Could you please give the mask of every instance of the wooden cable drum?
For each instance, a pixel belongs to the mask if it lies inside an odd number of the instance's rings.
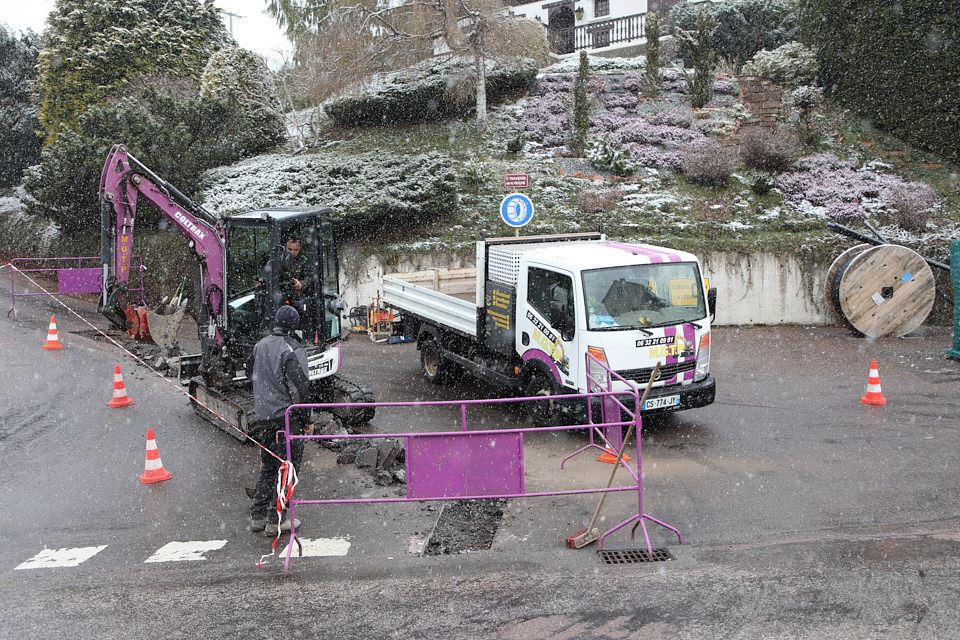
[[[839,307],[839,299],[835,294],[839,287],[839,276],[853,258],[874,245],[864,243],[856,245],[846,250],[838,256],[829,268],[827,272],[824,284],[826,307],[829,313],[837,323],[852,327]]]
[[[833,308],[851,327],[868,337],[903,336],[917,329],[930,314],[935,300],[935,282],[931,268],[920,255],[907,247],[886,244],[859,250],[862,244],[848,251],[835,261],[831,281],[828,287]]]

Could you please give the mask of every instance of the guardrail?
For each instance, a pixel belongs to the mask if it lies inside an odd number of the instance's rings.
[[[615,532],[632,523],[631,539],[639,526],[642,530],[648,553],[653,553],[646,520],[673,532],[681,545],[684,539],[678,529],[644,512],[640,401],[637,385],[622,378],[627,390],[612,391],[614,373],[603,363],[593,358],[594,371],[599,366],[605,373],[607,389],[581,394],[476,400],[459,400],[412,402],[376,402],[375,407],[413,408],[422,412],[426,407],[455,407],[459,409],[460,431],[381,433],[342,435],[295,435],[290,432],[290,412],[317,409],[327,411],[341,407],[370,406],[363,403],[329,403],[292,405],[286,410],[284,432],[287,460],[292,460],[291,443],[296,440],[336,440],[401,439],[405,449],[406,493],[403,497],[371,498],[292,498],[289,503],[290,533],[284,563],[284,573],[288,572],[296,538],[295,511],[298,506],[400,503],[434,501],[547,497],[632,491],[637,493],[637,511],[624,520],[601,534],[599,545]],[[524,470],[524,434],[589,429],[590,443],[564,459],[561,464],[590,448],[608,450],[594,442],[594,433],[610,448],[619,449],[623,426],[636,425],[635,466],[620,462],[634,482],[628,486],[600,487],[546,491],[527,491]],[[587,405],[587,423],[579,425],[469,430],[467,410],[473,406],[559,401],[585,401]],[[600,403],[602,419],[595,423],[593,407],[595,401]]]
[[[93,293],[100,293],[102,289],[102,265],[100,256],[69,257],[25,257],[11,259],[10,264],[16,269],[11,269],[11,299],[12,307],[8,314],[16,318],[16,298],[48,295],[42,292],[17,291],[16,273],[57,274],[57,294],[66,295]],[[139,287],[126,289],[130,294],[139,294],[140,303],[145,304],[145,291],[143,275],[145,269],[141,256],[132,256],[139,276]]]

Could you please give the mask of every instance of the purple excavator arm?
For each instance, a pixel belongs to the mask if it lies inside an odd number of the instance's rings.
[[[187,239],[199,263],[201,276],[198,324],[207,325],[207,338],[217,345],[222,345],[225,323],[224,273],[225,269],[224,227],[222,221],[158,176],[129,153],[123,144],[111,147],[102,171],[99,190],[101,207],[101,253],[103,274],[100,306],[102,313],[118,325],[124,315],[119,301],[129,279],[138,198],[142,195],[159,209]]]

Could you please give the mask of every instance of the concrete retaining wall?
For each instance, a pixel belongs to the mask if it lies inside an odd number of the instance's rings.
[[[718,287],[717,325],[770,324],[827,324],[831,322],[823,301],[824,268],[813,267],[792,257],[781,257],[770,254],[755,254],[749,255],[714,253],[701,257],[705,276],[710,278],[711,286]],[[348,307],[369,304],[380,292],[381,280],[384,270],[381,260],[374,256],[366,256],[357,247],[344,247],[341,251],[341,290]],[[442,253],[404,255],[391,261],[387,272],[410,272],[433,268],[465,268],[474,266],[472,255],[466,257]]]

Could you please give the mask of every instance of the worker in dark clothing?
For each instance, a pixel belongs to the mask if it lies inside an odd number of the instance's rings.
[[[255,421],[250,435],[282,459],[286,459],[286,444],[283,437],[277,437],[276,433],[284,429],[284,415],[288,406],[307,401],[309,386],[307,357],[302,343],[293,331],[299,324],[299,313],[292,307],[284,305],[276,312],[273,331],[257,343],[247,364],[247,371],[252,383],[255,408]],[[250,530],[272,536],[277,534],[275,507],[277,475],[281,462],[261,449],[261,464],[252,505]],[[313,425],[305,425],[302,417],[292,414],[290,428],[292,434],[310,433]],[[298,440],[291,443],[291,461],[295,468],[299,468],[303,450],[303,442]],[[289,517],[285,516],[279,530],[286,531],[290,529]]]
[[[303,247],[302,242],[298,237],[292,236],[286,242],[284,246],[286,252],[289,256],[284,263],[284,269],[281,279],[281,285],[286,296],[293,300],[297,300],[312,293],[312,280],[309,276],[307,260],[301,253]]]

